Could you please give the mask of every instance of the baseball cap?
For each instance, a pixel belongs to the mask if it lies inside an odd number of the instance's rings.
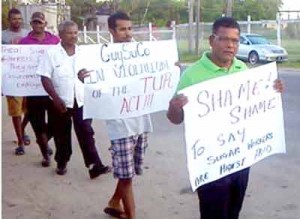
[[[31,17],[31,22],[34,21],[38,21],[42,23],[45,23],[46,22],[45,17],[45,15],[41,12],[34,12]]]

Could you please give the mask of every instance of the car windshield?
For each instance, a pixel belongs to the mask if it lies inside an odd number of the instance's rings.
[[[268,40],[265,38],[261,36],[248,36],[248,38],[251,42],[253,44],[269,44]]]

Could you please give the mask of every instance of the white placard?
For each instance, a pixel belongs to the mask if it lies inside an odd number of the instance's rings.
[[[195,191],[198,187],[250,166],[268,156],[278,153],[285,153],[285,146],[284,125],[281,94],[276,92],[273,87],[273,82],[277,77],[276,63],[272,63],[248,70],[242,73],[238,73],[202,82],[180,91],[188,97],[189,101],[184,108],[185,130],[186,148],[190,181],[193,191]]]
[[[92,45],[80,46],[80,59],[82,63],[79,64],[80,68],[85,68],[91,71],[91,76],[85,79],[84,104],[84,118],[114,119],[134,117],[167,109],[169,101],[174,94],[180,77],[180,70],[175,64],[178,59],[176,40],[168,40],[167,41],[137,42],[113,44]]]
[[[41,83],[40,76],[36,74],[36,71],[39,59],[45,54],[46,49],[48,49],[50,45],[2,45],[2,94],[10,96],[46,96],[47,94],[44,89]]]

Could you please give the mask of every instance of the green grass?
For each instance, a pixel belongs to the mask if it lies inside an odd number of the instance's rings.
[[[282,47],[283,47],[287,50],[288,54],[288,61],[283,63],[279,63],[278,65],[279,67],[300,68],[300,45],[299,40],[282,40]],[[188,52],[188,46],[187,41],[178,41],[179,58],[181,62],[194,62],[199,59],[199,55],[195,55],[195,51],[192,51],[192,53]],[[208,41],[204,42],[205,43],[200,44],[200,55],[201,54],[209,49]]]
[[[280,66],[285,67],[300,68],[300,52],[299,54],[300,49],[300,45],[299,40],[283,40],[282,43],[282,47],[283,47],[287,50],[288,54],[288,61],[283,63],[280,63]]]

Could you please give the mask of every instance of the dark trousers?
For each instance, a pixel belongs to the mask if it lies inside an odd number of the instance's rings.
[[[103,165],[97,151],[95,144],[94,135],[94,131],[92,127],[92,120],[90,119],[83,120],[83,107],[78,107],[76,102],[73,108],[68,108],[67,113],[58,113],[56,110],[54,114],[55,128],[54,131],[56,137],[55,139],[56,148],[55,159],[58,164],[62,164],[67,163],[70,159],[72,152],[71,130],[72,126],[72,118],[73,122],[75,131],[82,153],[86,167],[89,167],[90,164]]]
[[[245,194],[248,183],[249,173],[249,168],[245,169],[227,176],[215,181],[199,187],[197,191],[198,193],[199,202],[201,219],[238,219],[239,215],[241,209]]]
[[[50,140],[53,136],[53,106],[52,102],[48,96],[30,96],[26,98],[27,113],[29,121],[32,127],[36,137],[36,140],[40,148],[41,152],[44,157],[47,156],[47,146],[48,140]]]

